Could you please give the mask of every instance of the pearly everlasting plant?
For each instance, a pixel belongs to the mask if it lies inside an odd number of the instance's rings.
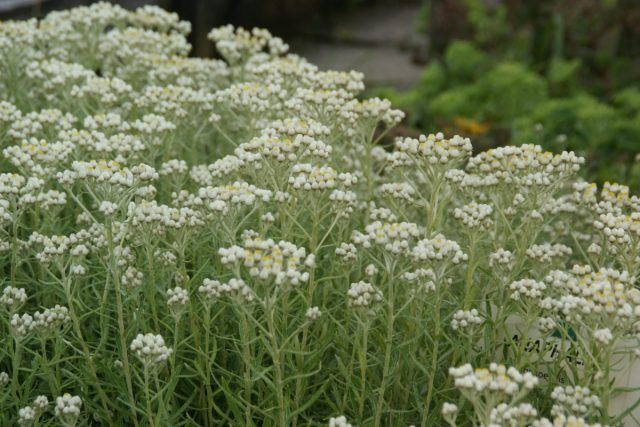
[[[82,399],[78,396],[73,396],[68,393],[66,393],[56,398],[55,409],[55,415],[61,424],[67,427],[72,427],[77,424],[82,404]]]
[[[221,59],[189,58],[189,24],[154,6],[129,11],[105,2],[49,14],[42,20],[0,22],[0,352],[0,425],[154,425],[333,426],[458,425],[509,426],[621,425],[637,422],[640,324],[640,199],[622,184],[608,183],[600,189],[578,177],[585,160],[571,152],[550,153],[538,146],[500,147],[476,153],[469,138],[434,133],[381,144],[404,115],[387,100],[362,98],[364,76],[357,72],[321,71],[267,31],[223,26],[208,33]]]

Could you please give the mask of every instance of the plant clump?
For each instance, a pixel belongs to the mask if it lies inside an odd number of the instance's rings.
[[[572,152],[551,153],[534,144],[496,148],[475,154],[470,139],[438,133],[398,139],[391,148],[378,143],[404,116],[385,99],[361,99],[363,74],[320,70],[265,30],[222,27],[209,33],[222,59],[189,58],[188,24],[156,7],[146,6],[131,12],[105,2],[46,15],[45,19],[0,23],[0,287],[0,425],[199,425],[290,426],[499,425],[515,426],[616,425],[636,417],[633,377],[640,329],[640,293],[635,282],[640,270],[640,201],[624,184],[606,184],[601,190],[577,177],[586,160]],[[512,107],[495,101],[495,110]]]

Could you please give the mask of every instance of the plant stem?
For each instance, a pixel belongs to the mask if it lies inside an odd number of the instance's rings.
[[[82,348],[83,354],[96,389],[100,398],[104,410],[107,415],[111,414],[108,404],[109,400],[106,395],[100,384],[100,381],[97,376],[97,371],[94,364],[93,359],[90,353],[89,348],[83,336],[80,324],[80,320],[75,310],[71,294],[69,280],[63,277],[64,290],[68,305],[69,313],[75,333],[77,336]]]
[[[437,366],[439,347],[439,339],[441,327],[440,310],[441,296],[439,291],[438,294],[434,313],[435,317],[435,322],[434,345],[432,352],[430,376],[426,399],[425,398],[423,415],[421,425],[423,427],[427,427],[428,417],[430,411],[431,401],[433,396],[434,382]]]
[[[20,384],[19,377],[19,372],[22,356],[22,344],[18,339],[14,340],[15,345],[12,360],[12,381],[11,388],[12,394],[17,402],[21,399],[18,394]]]
[[[242,319],[242,352],[244,364],[243,380],[244,386],[245,414],[245,425],[248,426],[252,425],[252,407],[251,396],[252,392],[251,367],[252,354],[250,345],[252,337],[247,319],[247,314],[243,312]]]
[[[114,248],[113,233],[111,220],[109,217],[105,224],[108,242],[110,270],[113,276],[115,292],[118,326],[120,350],[123,366],[129,402],[131,406],[132,418],[134,425],[138,425],[137,417],[135,411],[136,403],[133,394],[130,366],[128,358],[126,335],[126,330],[124,322],[124,313],[121,292],[121,285],[114,253]]]
[[[366,388],[366,377],[368,365],[367,359],[368,347],[368,338],[369,324],[368,320],[363,324],[362,337],[362,347],[360,350],[359,358],[361,387],[359,398],[359,415],[362,420],[364,416],[364,408]]]
[[[286,419],[284,396],[283,364],[281,350],[279,347],[275,327],[274,320],[275,304],[270,302],[267,316],[269,332],[272,350],[272,357],[274,366],[276,394],[277,398],[278,426],[287,426]]]
[[[391,274],[388,283],[389,294],[387,307],[388,309],[386,323],[387,321],[387,327],[385,341],[385,353],[382,378],[378,394],[378,400],[376,405],[374,421],[374,426],[379,427],[381,422],[382,411],[387,383],[389,375],[393,340],[395,315],[395,307],[394,282],[393,277]]]
[[[149,374],[147,365],[145,364],[143,369],[144,383],[144,389],[146,404],[146,408],[147,416],[149,423],[152,427],[156,425],[154,419],[152,411],[150,394],[149,387]]]

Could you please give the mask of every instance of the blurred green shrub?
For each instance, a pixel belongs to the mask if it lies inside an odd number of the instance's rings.
[[[547,98],[547,84],[544,79],[528,69],[525,65],[519,63],[506,62],[497,64],[490,72],[486,73],[476,82],[481,94],[480,110],[484,112],[484,119],[500,125],[508,125],[513,119],[529,113]]]
[[[435,61],[426,67],[421,77],[419,85],[415,90],[415,104],[411,106],[413,123],[419,125],[431,125],[433,118],[440,120],[449,120],[459,117],[491,122],[500,125],[507,125],[514,119],[530,112],[538,105],[546,100],[548,95],[548,85],[545,79],[521,63],[508,61],[492,64],[487,55],[468,42],[453,42],[445,54],[443,63]]]
[[[485,0],[460,0],[467,12],[467,18],[473,29],[477,40],[481,43],[489,43],[493,41],[501,39],[509,34],[511,30],[507,21],[507,8],[505,4],[498,2],[488,2]]]
[[[589,172],[594,179],[623,181],[627,182],[640,171],[633,171],[636,154],[640,152],[640,89],[635,86],[624,88],[607,97],[596,97],[580,85],[576,77],[582,63],[578,60],[553,60],[542,74],[535,72],[523,62],[507,61],[492,62],[488,55],[467,42],[453,42],[445,53],[443,61],[433,61],[424,69],[418,86],[413,91],[397,92],[388,89],[378,94],[389,98],[409,113],[410,124],[426,131],[438,129],[474,137],[481,147],[510,143],[536,143],[555,151],[569,149],[588,157],[592,168]]]
[[[580,63],[580,78],[600,95],[607,91],[617,90],[640,79],[640,68],[637,62],[640,51],[640,0],[539,0],[533,1],[511,0],[425,0],[418,28],[429,35],[434,56],[444,56],[450,45],[459,40],[469,40],[484,50],[505,59],[524,61],[539,73],[548,70],[560,77],[566,73],[571,74]],[[570,62],[557,62],[557,58],[573,58]]]
[[[487,69],[488,62],[487,55],[483,52],[475,47],[472,43],[465,41],[454,41],[449,46],[445,54],[445,60],[450,78],[456,82],[468,82],[472,80],[481,73]]]
[[[433,60],[424,70],[418,86],[412,91],[394,95],[404,101],[397,104],[409,111],[409,123],[426,131],[438,129],[474,137],[481,148],[510,143],[536,143],[554,151],[569,149],[588,157],[590,179],[640,182],[640,170],[636,170],[636,159],[640,150],[640,2],[625,0],[576,0],[569,2],[554,0],[527,2],[512,0],[434,0],[425,2],[422,27],[432,38]]]

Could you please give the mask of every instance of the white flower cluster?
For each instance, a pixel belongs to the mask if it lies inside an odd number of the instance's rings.
[[[28,64],[25,71],[27,76],[32,80],[37,80],[41,81],[43,92],[40,96],[44,96],[50,103],[55,100],[53,93],[61,88],[73,86],[82,82],[88,78],[95,76],[90,70],[79,64],[75,63],[69,63],[53,58],[39,61],[34,61]]]
[[[67,141],[54,142],[50,143],[43,139],[39,139],[33,138],[23,140],[21,144],[8,147],[3,150],[4,157],[12,164],[18,168],[38,176],[46,176],[51,174],[56,170],[57,164],[65,162],[72,152],[75,147],[71,142]]]
[[[630,202],[630,187],[623,185],[617,183],[605,182],[602,189],[601,193],[601,197],[604,201],[612,203],[617,206],[624,206]]]
[[[603,233],[604,237],[609,243],[623,247],[630,244],[633,241],[637,241],[640,235],[640,212],[633,212],[629,215],[621,214],[616,214],[612,212],[607,212],[599,215],[599,219],[593,222],[594,226]]]
[[[380,185],[378,189],[381,195],[394,198],[399,200],[403,200],[411,202],[414,198],[415,190],[413,186],[407,182],[398,182],[396,183],[388,183]]]
[[[67,307],[56,305],[55,307],[46,309],[42,312],[36,311],[33,316],[34,320],[34,324],[33,326],[35,330],[40,331],[45,334],[53,334],[66,324],[71,320],[69,316]]]
[[[49,402],[47,397],[43,395],[38,395],[35,399],[33,403],[33,406],[36,410],[37,411],[41,413],[45,411],[49,403]]]
[[[9,223],[11,222],[13,217],[11,213],[10,204],[9,200],[0,199],[0,225],[4,225],[5,223]]]
[[[204,224],[201,215],[194,210],[188,207],[175,208],[166,205],[158,204],[155,200],[149,201],[144,200],[140,203],[131,202],[127,208],[127,215],[129,223],[133,227],[146,227],[151,234],[161,235],[168,229],[180,229],[184,227],[196,227]]]
[[[537,386],[538,379],[529,372],[521,373],[516,369],[493,363],[486,369],[473,369],[469,364],[456,368],[450,368],[449,373],[453,378],[456,386],[471,404],[476,414],[468,420],[475,419],[481,426],[492,427],[498,427],[507,426],[511,427],[526,426],[550,427],[584,425],[589,424],[566,424],[567,420],[584,421],[584,419],[572,416],[558,415],[553,422],[545,418],[537,419],[538,411],[529,403],[521,401]],[[452,426],[456,426],[456,419],[458,415],[458,407],[450,403],[444,403],[442,410],[443,418]]]
[[[82,404],[82,399],[76,395],[72,395],[68,393],[64,393],[63,395],[56,398],[55,409],[55,414],[65,426],[74,426],[76,423],[80,415],[80,411]]]
[[[450,166],[464,161],[471,155],[472,147],[470,140],[456,135],[452,138],[446,139],[442,133],[426,135],[421,135],[418,139],[410,138],[398,139],[395,144],[396,151],[389,156],[389,160],[393,166],[407,164],[412,156],[417,159],[420,159],[430,165],[445,165]]]
[[[22,114],[20,110],[16,106],[9,102],[5,101],[0,101],[0,121],[4,126],[8,123],[12,123],[16,121],[21,118]]]
[[[6,197],[9,196],[15,196],[21,193],[23,187],[25,186],[26,180],[23,176],[13,173],[2,173],[0,176],[0,194]]]
[[[135,100],[135,104],[142,109],[154,114],[185,119],[191,116],[193,117],[204,116],[212,111],[216,96],[208,92],[201,90],[195,90],[191,88],[183,86],[171,85],[165,86],[146,86],[143,91],[140,97]]]
[[[60,199],[64,199],[64,196],[59,196],[59,193],[43,192],[44,180],[37,177],[31,177],[27,179],[20,175],[12,173],[0,173],[0,194],[3,198],[0,204],[0,221],[9,222],[17,219],[16,213],[11,207],[11,202],[14,202],[23,209],[33,204],[38,203],[42,205],[50,204],[52,205],[59,204]]]
[[[288,46],[280,38],[274,37],[267,30],[263,29],[255,28],[250,31],[240,28],[236,28],[231,25],[227,25],[212,30],[207,37],[216,43],[216,47],[225,60],[232,64],[247,60],[251,56],[263,51],[266,48],[271,55],[279,55],[287,52]]]
[[[521,373],[516,369],[512,367],[507,367],[493,363],[487,368],[479,368],[474,370],[470,363],[457,368],[449,368],[449,375],[453,377],[455,386],[463,391],[467,391],[471,393],[494,393],[514,396],[520,393],[521,389],[526,390],[532,390],[538,383],[538,379],[529,372]]]
[[[459,410],[458,406],[449,402],[445,402],[443,405],[442,410],[442,414],[448,421],[451,420],[450,423],[452,425],[453,421]]]
[[[521,300],[524,296],[528,299],[537,300],[541,299],[543,297],[546,286],[544,283],[536,281],[532,279],[523,279],[516,281],[512,282],[509,286],[510,293],[510,297],[515,300]]]
[[[335,188],[338,177],[337,172],[332,168],[328,166],[314,166],[310,164],[296,164],[292,169],[292,174],[289,178],[289,183],[294,189],[309,190],[323,190]]]
[[[36,419],[36,412],[31,406],[27,406],[20,409],[18,413],[19,417],[18,424],[22,426],[29,426],[35,423]]]
[[[256,162],[258,159],[250,153],[242,152],[237,153],[241,156],[231,155],[227,155],[219,159],[208,165],[197,165],[192,167],[189,173],[192,180],[201,185],[211,186],[214,181],[232,174],[239,171],[248,164],[253,162],[256,169],[260,168],[261,164]]]
[[[136,338],[131,343],[130,348],[145,366],[153,367],[161,364],[168,360],[174,350],[167,347],[162,336],[149,333],[147,334],[138,334]]]
[[[544,152],[540,146],[525,144],[519,147],[513,146],[501,147],[485,151],[470,159],[467,168],[471,173],[490,174],[498,181],[522,185],[526,187],[534,185],[547,185],[559,177],[566,176],[577,172],[584,162],[584,158],[578,157],[572,152],[563,152],[558,155],[548,152]]]
[[[354,127],[362,122],[375,123],[381,121],[386,125],[390,127],[395,126],[404,118],[404,114],[401,110],[393,109],[390,101],[374,97],[362,100],[350,99],[340,106],[339,113],[339,118],[343,121],[342,128],[348,136],[354,134]]]
[[[332,201],[336,205],[337,209],[340,209],[339,217],[344,218],[349,218],[353,211],[357,203],[357,193],[352,191],[346,191],[335,189],[330,193],[329,200]]]
[[[549,317],[542,317],[538,319],[537,324],[538,328],[544,333],[545,332],[550,332],[554,330],[556,328],[557,324],[555,320],[553,318]]]
[[[102,201],[99,206],[98,210],[106,216],[110,216],[114,214],[118,209],[118,205],[115,203],[108,201]]]
[[[370,248],[374,245],[381,246],[384,250],[394,254],[400,254],[409,250],[413,241],[420,235],[420,229],[417,224],[406,222],[387,222],[375,221],[365,227],[365,234],[355,231],[352,233],[352,240],[356,245],[360,245],[366,248]]]
[[[602,269],[596,272],[592,271],[588,266],[574,266],[571,273],[554,270],[545,277],[545,281],[559,293],[556,295],[547,297],[540,302],[541,307],[563,315],[571,319],[576,319],[586,321],[600,329],[607,325],[612,333],[620,332],[629,333],[634,331],[634,324],[640,320],[640,291],[634,286],[635,278],[631,277],[628,272],[611,269]],[[602,332],[598,335],[603,339],[608,339],[606,332]]]
[[[183,160],[177,159],[170,159],[162,164],[158,172],[160,176],[182,175],[188,172],[189,168],[187,162]]]
[[[559,415],[550,420],[546,418],[542,418],[534,421],[531,425],[531,427],[609,427],[598,423],[591,423],[587,422],[584,418],[578,416],[572,415],[567,416],[565,415]]]
[[[315,120],[309,119],[304,119],[297,117],[290,117],[283,120],[276,120],[270,124],[268,129],[272,129],[279,134],[292,136],[296,135],[300,135],[314,137],[325,137],[331,134],[330,128]],[[319,82],[323,82],[321,78]]]
[[[320,309],[316,306],[307,309],[305,316],[308,320],[313,321],[318,320],[321,316],[322,314]]]
[[[19,419],[18,420],[18,424],[22,426],[26,426],[37,425],[38,420],[41,415],[45,412],[48,406],[49,402],[47,397],[43,395],[39,395],[34,401],[32,405],[21,408],[18,412]]]
[[[451,328],[456,331],[459,330],[466,330],[482,324],[482,320],[477,309],[472,309],[470,310],[459,310],[455,312],[451,321]]]
[[[71,128],[76,119],[72,114],[63,112],[55,108],[49,108],[38,111],[33,111],[21,116],[20,118],[13,122],[7,132],[7,135],[15,140],[20,141],[34,137],[37,138],[49,137],[56,134],[62,130],[66,130]]]
[[[364,274],[369,277],[373,277],[377,274],[379,273],[379,269],[375,266],[376,265],[372,263],[370,264],[369,264],[365,267]]]
[[[347,293],[349,307],[369,307],[374,303],[382,301],[383,297],[382,292],[369,283],[368,282],[360,281],[361,282],[352,283]]]
[[[120,101],[122,97],[131,93],[132,87],[122,80],[116,77],[111,78],[97,77],[89,77],[84,81],[82,85],[75,85],[71,88],[70,95],[75,98],[90,98],[102,104],[114,104]]]
[[[357,260],[358,254],[357,248],[354,244],[350,243],[346,243],[342,242],[335,250],[335,254],[344,262],[349,262]]]
[[[67,170],[56,175],[57,180],[62,184],[70,184],[80,180],[94,180],[100,183],[107,183],[113,185],[118,185],[124,187],[131,187],[134,182],[134,177],[131,170],[122,166],[119,162],[113,161],[106,161],[102,160],[98,161],[93,160],[88,162],[82,161],[73,161],[71,169]]]
[[[464,188],[481,188],[494,187],[498,185],[519,187],[521,192],[526,188],[537,186],[548,186],[574,174],[584,162],[583,158],[577,156],[572,152],[564,152],[558,155],[543,151],[540,146],[526,144],[518,147],[512,146],[491,149],[469,159],[466,170],[451,169],[445,174],[448,180]]]
[[[595,340],[604,345],[608,345],[612,342],[614,338],[612,333],[610,329],[608,328],[601,328],[603,329],[598,329],[593,332],[593,336]]]
[[[9,376],[6,372],[2,371],[0,373],[0,387],[5,387],[9,382]]]
[[[236,205],[252,206],[258,200],[265,202],[271,201],[272,191],[261,189],[251,184],[241,181],[237,181],[228,185],[212,187],[199,188],[196,199],[191,200],[188,202],[194,205],[202,204],[212,210],[216,210],[220,211],[224,209],[217,207],[218,205],[226,208],[227,205],[235,206]]]
[[[495,252],[492,252],[489,256],[489,263],[490,267],[503,267],[508,270],[512,270],[515,258],[512,252],[502,248],[498,248]]]
[[[98,227],[87,229],[81,229],[67,236],[52,235],[51,237],[42,235],[37,232],[33,232],[29,237],[27,245],[35,250],[41,245],[41,250],[36,253],[36,259],[43,264],[48,264],[58,257],[69,255],[79,259],[89,254],[93,248],[98,248],[104,244],[104,236],[99,235],[100,231]]]
[[[121,281],[123,285],[128,288],[133,289],[138,287],[142,285],[144,278],[144,273],[138,270],[132,266],[128,266],[124,272],[121,276]]]
[[[17,309],[27,301],[27,296],[26,292],[24,288],[18,288],[10,286],[6,286],[3,290],[0,296],[0,304],[7,306],[9,311],[14,311]]]
[[[35,325],[33,318],[30,314],[26,313],[21,315],[13,314],[10,321],[10,325],[16,339],[24,338],[34,329]]]
[[[456,208],[453,213],[455,218],[460,220],[466,227],[473,228],[481,227],[482,228],[489,228],[493,222],[491,217],[493,210],[491,206],[486,204],[480,204],[473,202],[460,208]]]
[[[490,416],[491,426],[514,426],[514,427],[526,425],[538,415],[538,411],[529,403],[522,403],[515,405],[510,405],[506,403],[500,403],[491,410]]]
[[[283,109],[282,103],[286,96],[286,92],[278,85],[272,84],[264,84],[253,82],[242,82],[240,83],[235,83],[223,89],[219,90],[212,95],[211,104],[206,108],[211,111],[213,103],[224,104],[229,108],[239,111],[242,114],[256,114],[265,115],[269,110],[282,111]],[[175,96],[178,101],[183,95]]]
[[[179,287],[175,287],[167,290],[167,304],[173,312],[181,312],[189,302],[189,295],[186,289]]]
[[[423,292],[432,292],[436,290],[436,275],[433,269],[419,268],[413,271],[408,271],[402,274],[402,279],[412,283],[416,284],[417,289]]]
[[[348,423],[347,418],[344,416],[339,416],[337,417],[331,417],[329,421],[329,427],[352,427],[352,425]]]
[[[256,279],[265,280],[273,279],[276,285],[290,284],[294,286],[298,286],[308,281],[310,274],[301,268],[312,266],[314,261],[314,254],[306,255],[306,250],[289,242],[281,241],[277,243],[271,239],[263,239],[252,233],[246,233],[243,243],[243,247],[235,246],[228,248],[220,248],[218,252],[221,258],[222,263],[228,266],[240,263],[247,268],[250,275]]]
[[[529,247],[526,252],[527,257],[534,260],[538,261],[542,263],[547,263],[551,262],[554,258],[571,255],[572,253],[572,249],[566,245],[560,244],[555,244],[545,243],[543,244],[535,244]]]
[[[250,141],[239,145],[236,154],[240,154],[239,149],[246,157],[246,153],[256,153],[266,159],[273,159],[281,162],[286,161],[293,162],[306,157],[312,157],[322,159],[328,158],[332,151],[332,147],[315,138],[315,135],[326,135],[327,128],[314,121],[309,123],[300,119],[289,119],[289,120],[273,122],[272,127],[263,129],[260,136],[254,138]]]
[[[594,414],[601,406],[601,402],[598,396],[593,395],[588,387],[574,386],[559,386],[554,388],[551,397],[554,402],[551,412],[552,416],[559,416],[572,414],[582,416],[586,416]]]
[[[416,246],[412,248],[411,253],[413,257],[416,261],[424,261],[428,260],[435,261],[439,261],[450,260],[454,265],[468,260],[468,256],[461,249],[458,243],[447,239],[443,235],[439,234],[431,239],[424,239],[417,242]]]
[[[220,283],[219,281],[208,279],[204,279],[202,284],[198,289],[199,293],[206,299],[216,299],[226,295],[233,297],[238,297],[247,302],[253,301],[254,295],[251,289],[242,279],[233,278],[225,283]]]

